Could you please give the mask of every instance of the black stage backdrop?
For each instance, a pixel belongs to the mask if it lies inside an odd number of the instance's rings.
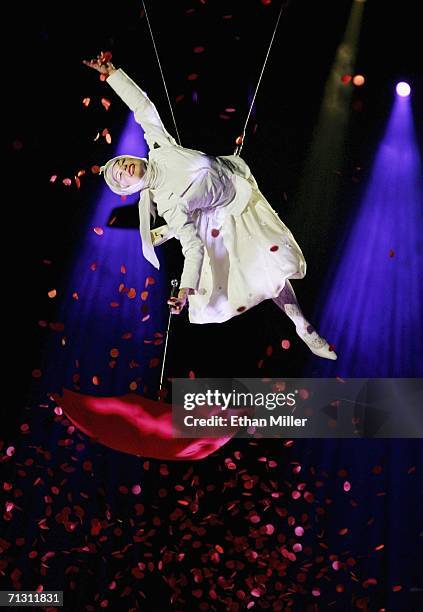
[[[3,590],[64,590],[66,610],[246,610],[423,610],[421,495],[422,452],[420,440],[235,440],[200,462],[165,462],[129,456],[100,445],[68,427],[65,417],[56,413],[47,393],[76,382],[56,356],[63,335],[61,289],[66,287],[87,218],[99,196],[101,179],[90,169],[108,160],[110,147],[101,133],[106,127],[116,142],[129,112],[104,82],[80,62],[102,50],[111,50],[114,63],[134,78],[155,102],[170,133],[174,130],[142,7],[139,2],[9,4],[2,32],[9,42],[3,56],[3,120],[7,157],[3,163],[4,299],[3,330],[10,334],[3,351],[9,368],[2,385],[8,392],[2,411],[2,494],[0,584]],[[292,2],[282,18],[249,127],[243,154],[268,198],[304,250],[309,267],[306,279],[293,284],[304,310],[311,318],[340,236],[363,187],[353,168],[362,167],[365,180],[389,115],[394,84],[404,78],[414,83],[412,106],[420,140],[423,102],[421,54],[413,3],[366,2],[356,70],[366,75],[366,86],[353,92],[350,124],[346,136],[346,154],[335,169],[339,196],[326,221],[317,255],[309,239],[310,229],[296,213],[297,196],[327,77],[351,10],[351,1]],[[279,2],[198,0],[170,2],[158,0],[147,5],[183,145],[217,155],[231,154],[259,74],[280,6]],[[268,377],[304,375],[307,364],[319,364],[296,336],[292,324],[269,300],[223,325],[190,326],[186,313],[174,319],[167,359],[168,377]],[[163,300],[167,297],[170,278],[180,273],[182,262],[179,244],[173,241],[162,247],[165,260]],[[138,391],[153,396],[158,383],[159,367],[145,369]],[[95,367],[77,380],[76,390],[99,395],[111,387],[91,384]],[[128,393],[127,379],[114,382],[113,394]],[[84,349],[93,363],[101,357],[93,346]],[[73,178],[80,168],[87,170],[78,189]],[[289,352],[279,349],[283,337],[292,342]],[[108,111],[100,102],[103,96],[112,102]],[[397,288],[407,301],[407,287]],[[47,295],[57,287],[57,298]]]

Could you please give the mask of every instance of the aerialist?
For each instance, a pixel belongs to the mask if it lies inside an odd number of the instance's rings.
[[[294,323],[299,336],[315,355],[333,360],[338,358],[325,339],[320,336],[305,317],[299,305],[289,279],[304,278],[306,271],[306,263],[301,250],[290,231],[260,192],[248,165],[237,155],[215,157],[180,146],[164,127],[155,107],[144,92],[121,69],[117,69],[100,54],[96,59],[82,62],[106,76],[106,81],[134,113],[136,122],[142,126],[149,149],[148,158],[121,155],[110,160],[102,168],[106,182],[113,192],[124,195],[140,192],[139,208],[142,249],[145,258],[158,269],[160,265],[153,247],[174,236],[180,240],[184,257],[184,264],[178,296],[167,301],[173,314],[179,314],[189,300],[189,322],[198,324],[223,322],[270,298]],[[150,232],[150,214],[155,215],[155,204],[158,213],[166,222],[166,226]]]

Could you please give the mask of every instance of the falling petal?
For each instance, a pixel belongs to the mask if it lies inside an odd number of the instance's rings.
[[[105,98],[101,98],[101,103],[106,110],[107,111],[109,110],[111,103],[111,101],[109,99]]]

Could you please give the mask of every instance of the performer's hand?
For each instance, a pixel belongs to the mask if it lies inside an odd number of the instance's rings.
[[[94,69],[100,73],[109,76],[117,70],[114,66],[109,60],[111,58],[111,54],[108,52],[102,52],[97,55],[97,59],[87,60],[83,60],[83,64],[89,67]]]
[[[188,295],[194,293],[194,289],[190,288],[180,288],[177,297],[171,297],[166,303],[171,306],[171,314],[180,314],[186,304],[188,299]]]

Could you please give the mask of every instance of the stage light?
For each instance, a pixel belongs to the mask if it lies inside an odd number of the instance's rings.
[[[303,376],[348,376],[399,377],[418,376],[422,369],[423,341],[423,323],[421,319],[421,282],[418,275],[422,268],[421,237],[421,215],[423,195],[420,176],[421,158],[411,106],[398,95],[394,97],[393,106],[385,132],[377,147],[372,168],[368,170],[368,184],[359,195],[360,201],[344,230],[338,237],[338,246],[333,256],[333,268],[328,270],[325,283],[321,287],[320,316],[312,315],[321,334],[335,344],[338,357],[337,362],[321,359],[317,364],[312,356]],[[406,287],[406,303],[403,297],[402,287]]]
[[[396,93],[401,97],[407,97],[411,94],[411,89],[409,84],[405,82],[399,82],[396,87]]]
[[[359,75],[355,75],[353,79],[353,84],[358,87],[364,85],[365,81],[365,79],[363,75],[357,74]]]

